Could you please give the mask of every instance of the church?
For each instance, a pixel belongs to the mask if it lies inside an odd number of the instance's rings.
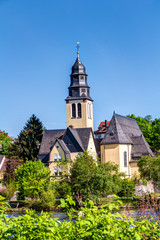
[[[140,129],[136,121],[135,120],[114,113],[112,118],[108,125],[106,133],[103,135],[94,134],[93,129],[93,100],[90,95],[90,88],[87,82],[87,76],[85,67],[81,62],[79,56],[79,51],[77,51],[77,57],[72,69],[70,77],[70,83],[68,95],[66,99],[66,110],[67,128],[65,129],[45,130],[43,136],[39,152],[39,157],[44,164],[50,169],[52,175],[59,176],[63,175],[63,169],[57,166],[57,160],[66,159],[73,161],[78,154],[82,154],[86,151],[96,159],[98,155],[100,157],[100,161],[104,163],[108,161],[118,164],[120,172],[124,172],[129,178],[135,174],[139,174],[138,170],[137,161],[144,155],[153,155],[153,154]]]

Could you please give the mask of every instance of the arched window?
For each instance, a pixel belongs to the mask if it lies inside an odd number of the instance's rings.
[[[88,103],[88,118],[91,119],[91,105],[92,104]]]
[[[82,117],[81,104],[82,103],[78,103],[78,118],[81,118]]]
[[[125,150],[124,155],[124,167],[127,167],[127,152]]]
[[[90,118],[90,112],[89,103],[87,104],[88,112],[88,118]]]
[[[91,112],[91,103],[90,106],[90,119],[92,118],[91,115],[92,117]]]
[[[76,118],[76,106],[74,102],[72,105],[72,118]]]

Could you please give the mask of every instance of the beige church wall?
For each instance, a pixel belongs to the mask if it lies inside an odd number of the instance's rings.
[[[120,166],[119,168],[120,172],[124,172],[128,177],[131,175],[130,167],[129,163],[131,154],[131,145],[127,144],[119,144],[119,152]],[[127,167],[124,166],[124,152],[127,152]]]
[[[140,175],[138,165],[137,167],[137,162],[131,162],[130,165],[131,173],[131,177],[133,177],[135,175],[139,176]]]
[[[89,154],[93,156],[94,159],[98,158],[97,157],[96,149],[95,146],[92,133],[90,133],[89,141],[88,145],[88,149],[87,150]]]
[[[68,126],[73,125],[75,129],[76,128],[80,128],[91,127],[93,130],[93,105],[91,101],[87,101],[87,100],[84,102],[77,101],[75,100],[76,101],[71,101],[71,102],[66,104],[67,123],[67,127],[70,127]],[[82,114],[82,118],[72,118],[71,115],[71,107],[72,103],[78,103],[80,102],[81,104]],[[88,102],[91,103],[91,119],[88,118],[88,111],[87,113]]]
[[[114,163],[118,164],[119,167],[119,145],[117,144],[109,144],[107,145],[101,145],[101,161],[104,162],[104,163],[109,161]]]

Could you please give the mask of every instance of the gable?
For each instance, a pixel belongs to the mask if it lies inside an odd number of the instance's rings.
[[[71,153],[83,152],[83,150],[81,146],[81,144],[78,140],[76,136],[76,131],[73,135],[73,131],[74,131],[76,130],[72,130],[71,132],[70,128],[67,128],[67,130],[64,136],[63,135],[63,140],[68,149],[69,149],[70,153]]]
[[[49,154],[56,141],[57,138],[61,138],[66,130],[64,129],[60,129],[58,130],[45,130],[43,135],[40,147],[39,153],[39,157],[43,162],[47,162],[49,159]]]

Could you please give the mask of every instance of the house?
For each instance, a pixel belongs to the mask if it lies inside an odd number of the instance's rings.
[[[100,144],[101,160],[103,162],[105,162],[110,161],[115,163],[118,164],[120,172],[124,172],[127,176],[131,177],[135,174],[139,175],[139,173],[137,163],[139,159],[143,156],[148,155],[153,156],[153,154],[139,127],[136,121],[136,120],[119,115],[114,113],[109,126],[108,130]]]
[[[95,132],[94,130],[94,134],[96,149],[98,158],[100,158],[100,144],[106,133],[109,127],[110,121],[105,120],[105,121],[100,123],[97,130]]]
[[[95,131],[94,132],[95,139],[103,139],[105,135],[105,134],[107,131],[109,127],[111,121],[109,121],[105,120],[105,121],[100,123],[97,130]]]
[[[79,154],[83,154],[84,151],[88,151],[95,159],[96,157],[96,150],[95,146],[93,133],[92,128],[78,128],[68,127],[67,129],[53,130],[47,130],[44,132],[41,144],[39,153],[39,157],[44,164],[49,167],[50,171],[51,171],[51,175],[61,175],[63,171],[63,169],[62,168],[58,168],[57,163],[57,161],[63,159],[67,159],[71,161],[74,161],[75,157]]]

